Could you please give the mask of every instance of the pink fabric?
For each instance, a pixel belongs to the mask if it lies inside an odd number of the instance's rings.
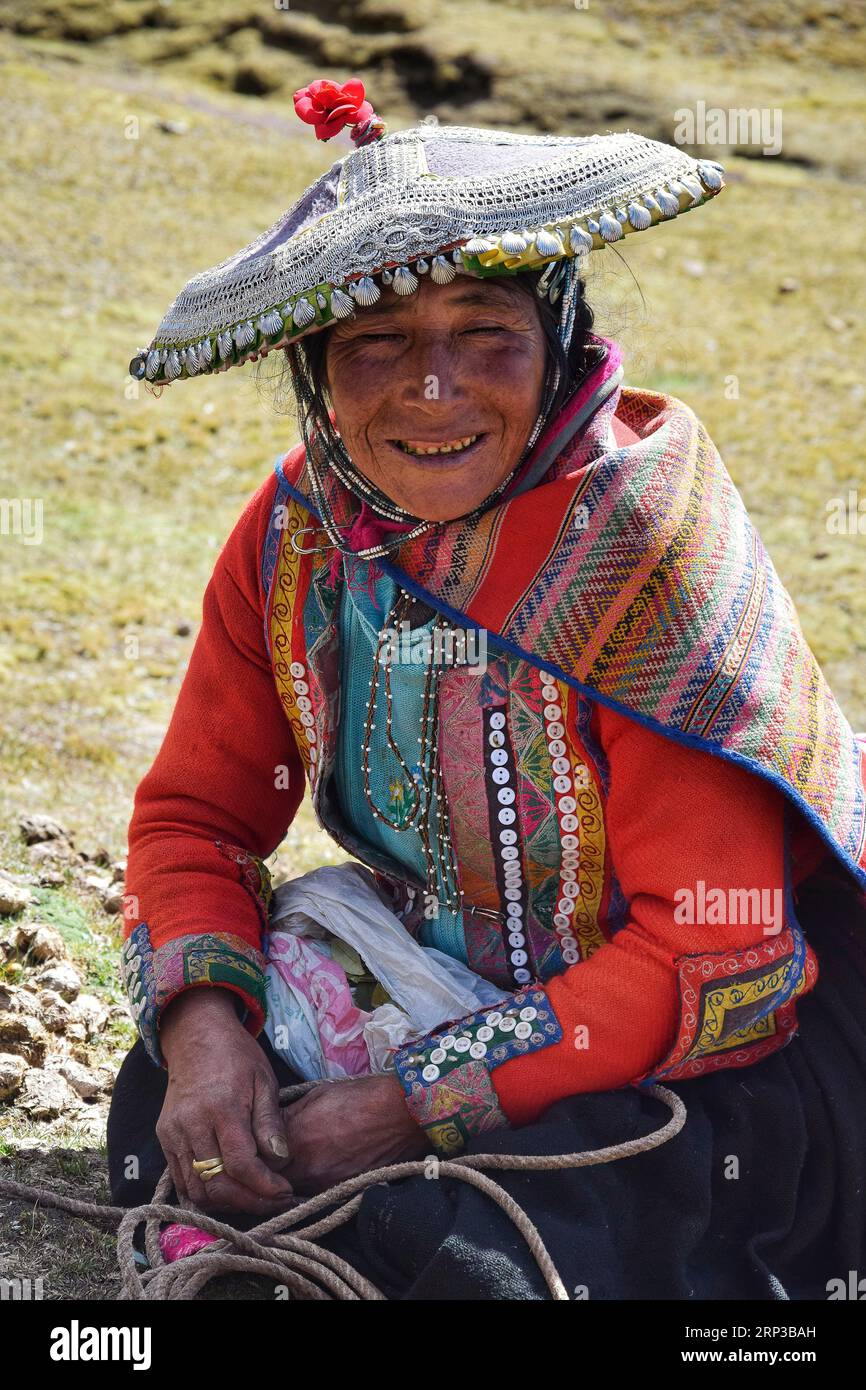
[[[184,1257],[195,1253],[207,1245],[216,1242],[217,1237],[199,1229],[178,1223],[172,1223],[160,1231],[159,1236],[160,1247],[165,1260],[170,1263]]]
[[[316,1019],[316,1029],[329,1076],[351,1076],[369,1074],[371,1070],[370,1056],[364,1037],[364,1026],[372,1015],[355,1006],[345,972],[338,962],[316,948],[315,943],[289,932],[271,933],[268,950],[269,962],[297,997],[304,999]]]

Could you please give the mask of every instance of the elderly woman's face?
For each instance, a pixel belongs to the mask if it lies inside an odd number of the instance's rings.
[[[444,287],[423,279],[415,293],[403,298],[388,287],[375,308],[359,308],[355,318],[330,328],[325,365],[337,427],[355,467],[407,512],[434,521],[458,517],[474,509],[518,463],[540,408],[546,361],[546,341],[534,299],[506,283],[460,275]]]

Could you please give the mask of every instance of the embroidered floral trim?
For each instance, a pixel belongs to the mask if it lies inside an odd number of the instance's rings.
[[[639,1083],[648,1085],[658,1081],[686,1079],[720,1068],[750,1065],[782,1047],[795,1035],[797,1023],[794,999],[812,988],[817,978],[817,962],[801,931],[788,929],[763,944],[735,953],[680,957],[677,961],[681,1008],[679,1031],[673,1048],[651,1074],[639,1079]]]
[[[561,1041],[562,1029],[543,989],[532,989],[515,993],[500,1006],[479,1011],[404,1048],[395,1055],[395,1065],[411,1112],[441,1154],[447,1157],[463,1148],[468,1138],[508,1124],[489,1076],[492,1070],[510,1060]]]
[[[263,925],[267,926],[272,895],[272,886],[270,873],[263,861],[241,847],[218,841],[213,842],[219,852],[239,866],[239,880],[251,895],[258,909]]]
[[[121,973],[132,1016],[150,1058],[158,1065],[164,1065],[158,1037],[159,1016],[172,998],[190,986],[207,985],[229,988],[240,996],[248,1010],[248,1025],[257,1032],[263,1025],[266,1012],[265,976],[266,962],[261,953],[238,935],[219,933],[190,934],[173,939],[154,952],[147,923],[139,923],[124,942],[121,954]]]

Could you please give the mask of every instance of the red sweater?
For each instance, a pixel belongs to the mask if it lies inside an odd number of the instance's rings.
[[[679,925],[674,918],[676,890],[703,878],[708,887],[783,888],[783,795],[763,778],[703,750],[683,746],[599,704],[596,708],[598,736],[610,765],[610,792],[603,811],[612,863],[630,908],[628,923],[589,959],[572,966],[544,986],[564,1033],[562,1041],[499,1066],[491,1075],[501,1107],[512,1123],[529,1123],[552,1101],[574,1093],[618,1087],[646,1073],[668,1053],[680,1019],[677,956],[741,949],[765,941],[762,925]],[[226,847],[237,846],[263,859],[280,845],[304,795],[305,780],[291,731],[278,698],[264,638],[264,604],[259,561],[276,485],[272,477],[252,497],[218,560],[204,597],[203,622],[167,733],[155,762],[138,787],[129,834],[128,895],[132,895],[135,922],[146,922],[155,959],[153,1026],[169,1000],[186,988],[220,982],[240,995],[247,1007],[246,1024],[256,1034],[263,1025],[262,995],[228,972],[225,977],[159,965],[179,938],[203,933],[245,945],[259,967],[264,904],[250,890],[251,865],[239,865]],[[817,835],[800,821],[793,846],[797,884],[827,853]],[[589,1046],[575,1046],[576,1031],[584,1025]]]

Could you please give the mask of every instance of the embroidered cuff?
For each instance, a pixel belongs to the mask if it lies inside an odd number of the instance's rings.
[[[121,972],[132,1016],[150,1058],[156,1065],[164,1066],[158,1035],[159,1019],[163,1010],[175,996],[192,986],[218,986],[234,991],[245,1007],[244,1025],[256,1035],[263,1026],[266,1012],[265,977],[266,963],[262,954],[241,937],[225,933],[189,934],[174,939],[153,951],[147,923],[139,923],[124,943],[121,955]]]
[[[491,1071],[501,1064],[560,1041],[563,1033],[544,990],[531,988],[516,993],[500,1006],[483,1010],[424,1037],[398,1052],[394,1060],[410,1110],[439,1153],[447,1158],[461,1151],[469,1138],[509,1124],[492,1083]]]
[[[652,1071],[631,1084],[647,1086],[659,1081],[688,1079],[722,1067],[744,1067],[762,1059],[789,1042],[797,1028],[795,999],[812,988],[817,977],[817,962],[799,927],[790,928],[754,947],[737,952],[683,956],[677,959],[680,1011],[678,1034],[672,1050]]]

